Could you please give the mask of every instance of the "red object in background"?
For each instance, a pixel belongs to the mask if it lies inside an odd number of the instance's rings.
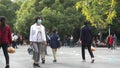
[[[113,37],[111,35],[109,38],[109,44],[112,45],[113,43]]]

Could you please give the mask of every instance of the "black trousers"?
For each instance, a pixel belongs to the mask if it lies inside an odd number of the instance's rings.
[[[91,57],[91,58],[95,58],[94,57],[93,53],[91,49],[91,45],[85,45],[83,43],[81,49],[82,47],[81,51],[82,49],[82,59],[85,60],[85,48],[87,47],[89,53]]]
[[[8,46],[7,44],[1,44],[3,51],[5,57],[6,63],[6,65],[9,64],[9,55],[7,50]]]

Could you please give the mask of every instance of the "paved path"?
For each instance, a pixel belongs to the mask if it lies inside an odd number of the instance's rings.
[[[60,47],[62,48],[58,49],[57,58],[57,63],[53,63],[52,61],[53,61],[52,53],[51,52],[51,48],[48,47],[48,56],[46,56],[46,62],[45,64],[41,64],[40,62],[41,68],[120,68],[120,48],[119,48],[116,50],[112,50],[105,48],[96,48],[96,51],[94,51],[95,59],[95,63],[90,63],[91,60],[87,50],[86,51],[86,60],[88,61],[84,62],[81,62],[81,48],[79,47],[72,48],[66,47]],[[16,53],[12,54],[10,54],[10,62],[11,68],[34,68],[32,64],[33,64],[32,56],[30,56],[27,52],[27,50],[28,46],[20,46],[18,47],[20,48],[16,49]],[[3,53],[1,48],[0,50],[0,68],[4,68],[5,64]]]

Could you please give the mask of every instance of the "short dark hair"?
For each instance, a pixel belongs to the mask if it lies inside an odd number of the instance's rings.
[[[86,19],[84,22],[84,25],[88,25],[89,23]]]
[[[5,22],[6,20],[5,16],[0,16],[0,20],[1,22]]]
[[[56,33],[57,31],[58,30],[53,30],[53,33]]]
[[[43,17],[39,16],[35,18],[35,22],[37,22],[38,19],[43,19],[41,18]]]
[[[1,27],[4,28],[5,31],[6,23],[6,17],[4,16],[0,16]]]

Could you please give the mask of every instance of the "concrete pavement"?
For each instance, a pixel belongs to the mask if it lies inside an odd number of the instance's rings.
[[[91,60],[89,54],[87,50],[86,51],[86,62],[81,62],[81,48],[79,47],[70,48],[68,47],[60,47],[62,48],[58,49],[57,58],[57,63],[53,63],[53,59],[52,52],[50,47],[48,47],[47,52],[48,50],[48,55],[46,57],[46,62],[45,64],[41,64],[40,62],[41,68],[120,68],[119,65],[120,67],[120,48],[119,48],[116,50],[111,50],[107,48],[96,48],[96,51],[94,51],[95,59],[95,63],[90,63]],[[33,65],[33,63],[32,56],[27,53],[27,50],[28,46],[18,46],[18,49],[16,49],[16,53],[12,54],[10,54],[10,68],[34,68]],[[3,54],[2,49],[0,49],[0,68],[4,68],[5,64],[5,62]]]

